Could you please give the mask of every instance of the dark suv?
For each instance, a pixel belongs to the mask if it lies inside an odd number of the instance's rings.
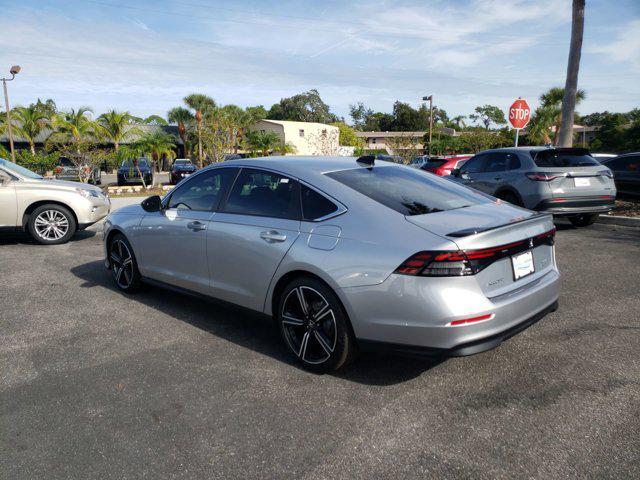
[[[585,149],[573,148],[522,147],[486,150],[471,158],[459,169],[452,172],[451,179],[509,202],[529,209],[548,212],[558,216],[566,216],[575,226],[586,226],[592,224],[600,213],[607,212],[614,206],[616,191],[611,170],[597,162]]]
[[[634,195],[640,195],[640,152],[625,154],[611,159],[601,160],[601,163],[613,171],[616,188],[619,193]]]

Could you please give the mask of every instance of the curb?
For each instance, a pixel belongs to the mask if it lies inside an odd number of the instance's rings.
[[[601,214],[598,218],[596,222],[599,223],[616,225],[625,226],[636,227],[640,228],[640,217],[629,217]]]

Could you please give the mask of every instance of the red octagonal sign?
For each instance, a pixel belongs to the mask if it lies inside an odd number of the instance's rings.
[[[530,108],[526,100],[522,99],[518,99],[513,103],[509,109],[509,121],[514,129],[521,129],[525,127],[529,122],[530,118]]]

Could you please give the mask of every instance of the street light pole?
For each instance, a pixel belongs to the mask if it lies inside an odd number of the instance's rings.
[[[428,152],[429,156],[431,156],[432,144],[432,140],[433,118],[433,95],[429,95],[431,96],[427,96],[423,97],[423,101],[429,100],[430,108],[429,132],[429,147]]]
[[[11,78],[2,78],[5,102],[6,113],[7,117],[7,128],[10,146],[10,150],[12,158],[12,162],[16,163],[15,156],[14,144],[13,140],[11,119],[9,101],[7,87],[6,82],[14,80],[16,74],[20,72],[20,66],[12,66],[10,70]]]

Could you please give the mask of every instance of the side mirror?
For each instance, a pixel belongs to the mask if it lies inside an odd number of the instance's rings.
[[[456,168],[451,171],[451,176],[456,177],[458,177],[460,174],[460,169],[458,168]]]
[[[157,212],[161,210],[162,206],[161,197],[157,195],[149,197],[142,202],[141,205],[144,210],[148,212]]]

